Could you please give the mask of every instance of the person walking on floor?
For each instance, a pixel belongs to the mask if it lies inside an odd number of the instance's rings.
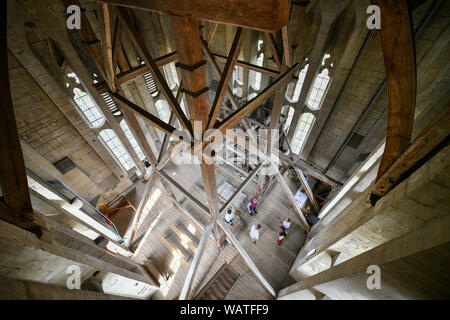
[[[250,233],[249,233],[252,240],[256,245],[257,241],[258,243],[259,237],[261,226],[260,224],[256,225],[253,225],[251,228]]]
[[[253,216],[253,214],[257,214],[256,208],[258,201],[257,197],[253,197],[249,202],[247,206],[247,207],[249,214],[249,215]]]

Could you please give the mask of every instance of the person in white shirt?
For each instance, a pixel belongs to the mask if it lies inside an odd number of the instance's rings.
[[[259,223],[258,225],[254,225],[252,226],[249,234],[255,244],[256,244],[259,239],[259,234],[261,227],[261,226]]]
[[[233,220],[235,216],[233,207],[232,209],[228,209],[226,214],[224,220],[231,225],[233,225]]]
[[[285,234],[286,237],[287,235],[287,231],[290,227],[291,224],[290,219],[291,218],[286,218],[281,224],[282,233],[283,231]]]

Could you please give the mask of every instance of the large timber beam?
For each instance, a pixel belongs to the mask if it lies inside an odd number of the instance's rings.
[[[273,162],[272,163],[272,167],[276,177],[278,181],[287,195],[292,205],[300,220],[302,226],[304,230],[309,234],[310,228],[303,214],[302,210],[298,205],[293,194],[292,193],[284,178],[281,174],[279,170]]]
[[[116,11],[119,18],[128,32],[134,43],[142,52],[144,61],[149,67],[156,83],[162,92],[172,110],[176,114],[178,119],[183,127],[192,138],[193,135],[192,126],[174,96],[168,85],[166,80],[160,71],[146,46],[146,45],[142,37],[129,17],[125,8],[121,7],[116,7]]]
[[[424,225],[424,227],[412,231],[391,240],[328,269],[280,290],[278,297],[280,297],[324,283],[348,276],[359,272],[366,271],[368,266],[373,265],[379,266],[414,254],[450,242],[450,236],[449,228],[450,222],[450,217],[446,215]]]
[[[220,111],[221,106],[226,92],[227,92],[229,82],[234,69],[234,67],[240,53],[245,40],[246,30],[241,28],[238,28],[235,35],[223,72],[219,82],[214,101],[210,111],[208,120],[207,129],[211,128],[215,125],[217,117]]]
[[[249,268],[255,275],[264,287],[274,298],[276,294],[274,290],[258,269],[257,267],[248,254],[238,241],[234,235],[222,221],[218,220],[219,225],[233,245],[240,254]]]
[[[291,0],[258,0],[254,1],[240,0],[205,1],[201,0],[155,0],[151,1],[133,0],[95,0],[95,1],[152,11],[170,14],[174,16],[188,16],[199,20],[203,20],[223,24],[228,24],[261,31],[275,32],[284,25],[288,24]]]
[[[380,31],[381,44],[383,53],[386,76],[388,100],[388,114],[386,140],[385,149],[380,164],[377,176],[377,180],[387,171],[395,161],[408,147],[411,140],[416,96],[416,72],[414,38],[412,19],[408,6],[408,0],[388,1],[373,0],[372,3],[379,6],[381,10],[381,21],[382,27]]]
[[[236,66],[240,66],[240,67],[244,68],[265,74],[271,77],[275,78],[279,77],[280,73],[280,72],[275,70],[263,67],[253,64],[241,60],[237,60],[236,62]],[[215,53],[211,54],[215,57],[217,61],[221,62],[226,63],[226,62],[228,58],[229,57]]]
[[[187,300],[189,297],[191,292],[191,288],[197,269],[199,265],[207,244],[207,240],[214,226],[215,225],[211,222],[206,228],[202,236],[194,257],[191,263],[184,283],[182,289],[179,300]]]
[[[424,130],[408,148],[405,152],[401,154],[388,170],[377,180],[372,189],[372,196],[373,200],[377,200],[386,194],[405,178],[416,165],[448,137],[450,133],[450,106],[446,106],[442,111]]]

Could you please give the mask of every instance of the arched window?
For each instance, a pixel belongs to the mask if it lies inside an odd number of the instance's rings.
[[[100,127],[104,124],[105,120],[104,116],[100,112],[89,95],[85,92],[78,88],[73,89],[74,96],[74,100],[87,119],[90,123],[92,127],[96,128]]]
[[[113,130],[109,129],[105,129],[100,132],[100,136],[107,145],[111,151],[125,169],[127,171],[131,169],[134,165],[134,164],[130,156],[122,144]]]
[[[307,100],[307,105],[311,110],[316,110],[320,109],[321,105],[323,99],[330,80],[329,73],[328,69],[324,68],[321,73],[317,74],[315,79],[311,90]]]
[[[170,114],[170,109],[166,101],[162,100],[159,100],[155,102],[155,106],[157,110],[160,119],[167,123],[169,122]]]
[[[175,66],[176,65],[172,62],[173,63],[168,64],[163,67],[165,78],[170,89],[170,90],[174,90],[177,86],[179,84],[178,77]]]
[[[294,154],[298,155],[302,150],[310,131],[315,120],[315,116],[310,113],[303,113],[299,119],[295,133],[291,143],[291,149]]]
[[[295,111],[293,107],[288,106],[288,111],[287,116],[284,127],[284,131],[287,133],[290,127],[294,113],[294,111]]]
[[[251,72],[252,76],[249,78],[253,78],[253,83],[250,85],[256,90],[260,90],[261,86],[262,73],[251,70]],[[259,40],[258,43],[258,52],[259,52],[257,56],[256,65],[261,66],[263,66],[264,62],[264,54],[262,51],[263,40]]]
[[[305,78],[309,65],[310,64],[306,64],[302,70],[300,71],[297,82],[296,82],[294,90],[292,97],[292,99],[288,99],[290,102],[295,103],[298,101],[301,91]]]
[[[137,155],[140,160],[144,160],[145,159],[145,155],[143,153],[136,140],[128,126],[125,120],[123,120],[120,122],[120,126],[122,130],[132,146],[135,151]]]

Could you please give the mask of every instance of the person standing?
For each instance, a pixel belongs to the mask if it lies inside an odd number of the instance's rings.
[[[285,236],[287,236],[287,231],[290,227],[291,224],[290,219],[291,218],[286,218],[281,224],[281,229],[284,234],[285,232]]]
[[[247,206],[247,207],[249,214],[249,215],[253,216],[253,214],[257,214],[256,208],[258,200],[257,197],[253,197],[249,202]]]
[[[261,226],[259,223],[258,225],[254,225],[252,226],[249,234],[252,239],[252,240],[256,245],[257,241],[258,243],[259,237]]]

